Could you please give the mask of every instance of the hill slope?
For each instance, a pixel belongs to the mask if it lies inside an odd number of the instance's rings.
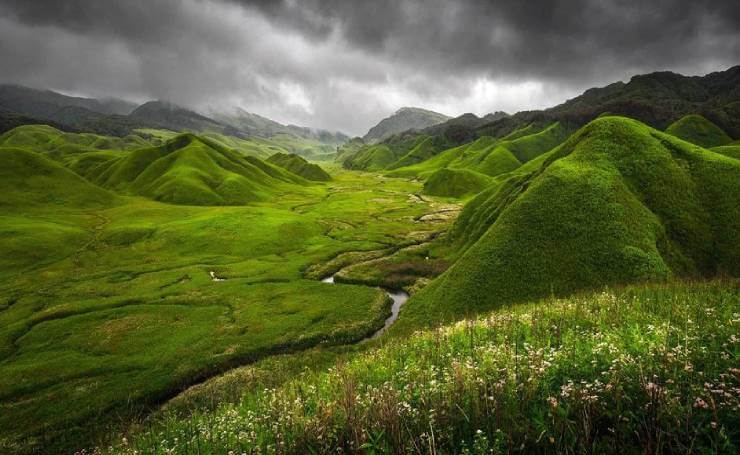
[[[205,132],[207,131],[220,133],[229,132],[229,127],[222,123],[182,107],[163,101],[150,101],[134,109],[128,117],[143,124],[149,125],[174,131],[182,131]]]
[[[716,125],[700,115],[692,114],[683,117],[670,125],[666,130],[667,133],[702,147],[709,148],[728,144],[733,141],[723,130]]]
[[[165,202],[189,205],[239,205],[249,202],[263,200],[286,189],[286,185],[307,183],[303,178],[251,156],[244,156],[206,138],[186,133],[175,137],[161,146],[135,150],[122,157],[107,162],[104,169],[97,168],[94,175],[87,175],[91,180],[107,188],[148,197]]]
[[[214,113],[213,118],[220,122],[231,126],[250,135],[266,138],[270,138],[281,133],[295,136],[300,138],[318,142],[324,144],[340,144],[348,140],[348,136],[340,132],[332,132],[321,129],[315,129],[293,125],[285,125],[268,118],[238,108],[233,112],[228,114],[221,112]]]
[[[447,115],[423,109],[410,107],[403,107],[390,116],[381,120],[378,124],[374,126],[363,136],[363,140],[368,143],[372,143],[381,141],[395,134],[403,132],[412,129],[420,130],[446,121],[450,119]]]
[[[603,87],[586,90],[583,94],[557,106],[541,111],[525,111],[491,123],[480,128],[479,134],[501,136],[530,123],[548,124],[557,121],[570,129],[576,129],[605,113],[630,117],[661,130],[688,114],[701,114],[736,139],[740,136],[740,66],[735,66],[724,71],[711,73],[704,76],[685,76],[670,72],[657,72],[634,76],[626,83],[620,81]]]
[[[415,142],[411,135],[431,137],[438,153],[450,148],[468,143],[484,136],[503,138],[515,132],[526,132],[528,128],[540,130],[557,122],[568,132],[572,132],[602,115],[621,115],[636,119],[662,131],[673,122],[688,114],[700,114],[717,125],[733,138],[740,138],[740,65],[707,75],[690,77],[668,72],[659,72],[635,76],[627,83],[617,82],[604,87],[589,89],[579,96],[557,106],[544,110],[519,112],[511,116],[501,113],[496,113],[480,118],[472,114],[467,114],[418,131],[406,132],[387,138],[378,144],[390,147],[397,159],[409,152]],[[352,164],[358,169],[351,159],[345,159]],[[357,154],[365,153],[362,148]]]
[[[740,162],[688,144],[633,120],[619,117],[603,117],[588,124],[545,158],[534,171],[516,175],[492,190],[483,192],[464,208],[450,236],[463,252],[449,270],[411,299],[404,310],[413,316],[435,314],[431,319],[459,316],[505,303],[554,292],[559,294],[606,284],[665,279],[671,276],[699,277],[720,274],[740,276]]]
[[[298,155],[292,154],[277,153],[268,158],[267,162],[276,165],[308,180],[315,181],[327,181],[331,180],[331,176],[318,165],[310,163]]]
[[[109,192],[90,183],[78,175],[39,153],[34,152],[24,148],[0,146],[0,206],[7,209],[54,205],[66,208],[95,207],[101,207],[109,205],[116,201],[116,196]]]

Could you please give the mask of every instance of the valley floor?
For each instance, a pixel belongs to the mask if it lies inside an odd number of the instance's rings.
[[[417,196],[420,184],[368,174],[338,172],[332,182],[283,193],[273,200],[240,207],[202,207],[169,205],[136,197],[126,197],[115,207],[98,210],[72,210],[65,206],[30,208],[0,215],[3,249],[12,252],[0,271],[0,388],[1,392],[0,447],[11,450],[46,446],[73,447],[86,441],[103,428],[131,418],[181,391],[185,387],[226,370],[274,354],[359,341],[379,329],[390,313],[390,299],[380,290],[370,286],[322,283],[319,279],[353,263],[389,256],[403,248],[423,243],[447,227],[451,218],[421,219],[445,204]]]

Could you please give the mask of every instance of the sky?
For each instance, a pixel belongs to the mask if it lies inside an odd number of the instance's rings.
[[[600,0],[356,0],[0,0],[0,81],[94,97],[116,97],[139,102],[160,98],[205,112],[228,111],[237,107],[283,122],[362,135],[378,121],[404,106],[422,107],[454,116],[469,112],[480,115],[501,110],[511,113],[556,105],[589,89],[650,71],[667,70],[695,76],[740,64],[740,3],[736,0],[652,0],[648,1]]]

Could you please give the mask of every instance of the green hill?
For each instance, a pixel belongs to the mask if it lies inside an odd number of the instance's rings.
[[[424,184],[423,193],[434,196],[463,197],[478,193],[492,183],[492,178],[474,171],[463,169],[440,169],[430,175]]]
[[[699,277],[721,274],[740,276],[740,162],[709,151],[694,147],[636,121],[619,117],[602,117],[585,126],[543,159],[538,167],[527,173],[518,172],[499,186],[483,192],[465,207],[449,237],[461,250],[456,262],[448,271],[411,299],[404,309],[407,319],[456,317],[513,301],[554,293],[558,294],[610,284],[650,280],[663,280],[672,276]]]
[[[268,158],[267,162],[285,169],[308,180],[315,181],[327,181],[331,180],[331,176],[318,165],[310,163],[300,156],[293,154],[277,153]]]
[[[731,158],[740,159],[740,143],[736,142],[734,143],[722,146],[716,147],[710,149],[715,152]]]
[[[25,208],[52,205],[67,208],[96,208],[104,207],[116,202],[117,197],[109,192],[92,184],[71,171],[41,154],[23,148],[0,146],[0,207],[8,208]]]
[[[667,133],[697,145],[707,148],[720,146],[728,144],[733,140],[723,130],[716,125],[700,115],[692,114],[683,117],[670,125],[666,130]]]
[[[558,123],[554,123],[540,130],[535,125],[529,125],[499,140],[486,135],[472,142],[445,150],[421,162],[393,169],[387,175],[403,177],[413,177],[426,179],[435,174],[436,180],[431,187],[441,188],[439,179],[443,176],[456,176],[455,186],[459,186],[460,180],[466,176],[472,177],[474,181],[468,184],[468,189],[479,188],[483,181],[478,176],[483,175],[494,177],[514,171],[524,163],[528,162],[547,152],[562,142],[567,136],[567,130]],[[455,170],[468,172],[446,173],[438,173],[443,169]],[[451,195],[456,192],[443,190],[437,195]],[[428,137],[422,144],[431,142],[434,138]],[[420,152],[414,152],[416,156],[422,156]],[[399,160],[396,164],[403,162]]]
[[[206,138],[187,133],[173,138],[161,146],[135,150],[117,159],[108,161],[104,169],[96,168],[96,174],[86,176],[101,186],[121,192],[140,195],[164,202],[188,205],[238,205],[266,199],[286,189],[286,185],[307,183],[304,179],[255,157],[245,156]]]
[[[0,136],[0,145],[9,146],[28,147],[38,151],[53,153],[58,156],[68,152],[82,152],[94,150],[131,150],[152,145],[140,135],[132,134],[122,137],[105,136],[91,133],[74,133],[64,132],[47,125],[24,125],[15,128],[5,133]]]

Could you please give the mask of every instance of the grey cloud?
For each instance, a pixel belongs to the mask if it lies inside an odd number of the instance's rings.
[[[662,69],[698,74],[740,63],[740,9],[735,1],[704,1],[656,0],[652,2],[583,0],[524,1],[444,0],[292,0],[278,1],[216,0],[70,0],[64,1],[0,0],[0,81],[9,81],[97,96],[110,95],[138,99],[161,98],[199,108],[236,106],[279,120],[361,134],[376,121],[402,105],[413,104],[453,114],[544,107],[564,100],[591,86],[612,82],[636,73]]]

